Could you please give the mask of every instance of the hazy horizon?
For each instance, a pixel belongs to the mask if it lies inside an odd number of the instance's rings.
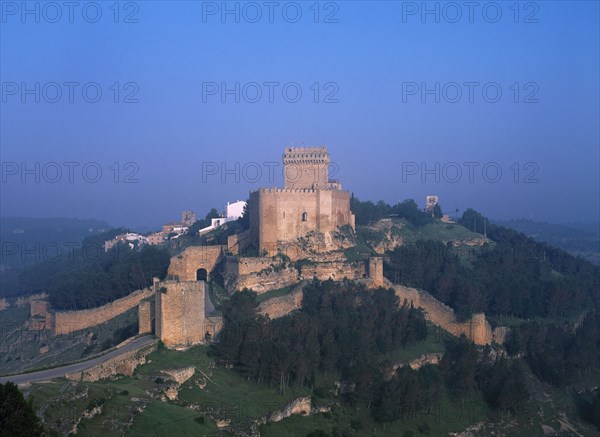
[[[392,203],[412,197],[422,206],[426,194],[437,194],[446,213],[471,207],[497,221],[523,217],[555,223],[600,221],[600,119],[598,2],[547,2],[530,11],[522,4],[518,15],[504,3],[498,20],[477,10],[470,23],[466,9],[457,23],[444,8],[438,18],[411,12],[409,2],[341,2],[334,8],[322,3],[318,14],[306,4],[298,21],[275,12],[270,23],[266,10],[256,23],[246,8],[237,17],[214,12],[215,2],[141,3],[132,11],[122,4],[119,16],[106,5],[98,22],[76,13],[71,24],[66,10],[56,24],[48,11],[41,10],[39,21],[4,11],[0,33],[2,200],[1,215],[86,217],[103,219],[114,225],[151,226],[178,219],[181,210],[195,210],[202,217],[211,207],[221,208],[228,201],[247,198],[249,190],[265,186],[281,186],[281,156],[285,146],[328,145],[335,178],[360,199]]]

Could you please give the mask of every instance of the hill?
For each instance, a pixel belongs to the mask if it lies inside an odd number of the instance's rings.
[[[595,264],[600,265],[600,223],[562,225],[544,222],[540,222],[524,219],[519,220],[501,221],[493,221],[498,225],[516,230],[538,241],[547,243],[553,246],[563,249],[576,256],[580,256]]]

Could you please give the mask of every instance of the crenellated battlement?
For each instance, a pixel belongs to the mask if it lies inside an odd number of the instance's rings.
[[[318,164],[329,165],[330,157],[326,146],[322,146],[318,147],[287,147],[283,156],[283,162],[285,165],[292,164],[300,165],[301,164]]]
[[[263,193],[315,193],[319,191],[343,191],[338,188],[339,184],[335,183],[331,183],[329,186],[316,188],[274,188],[276,187],[261,188],[250,190],[250,194],[258,192]],[[348,190],[342,190],[345,192],[349,192]]]

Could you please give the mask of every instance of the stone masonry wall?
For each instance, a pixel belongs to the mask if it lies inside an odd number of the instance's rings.
[[[476,344],[481,345],[490,344],[493,340],[501,344],[504,340],[505,335],[500,335],[500,330],[495,337],[490,324],[487,321],[484,314],[474,314],[470,320],[463,322],[457,320],[454,310],[436,299],[428,293],[424,291],[398,285],[393,285],[397,296],[399,297],[401,303],[406,300],[414,306],[425,310],[426,319],[439,326],[456,336],[464,335]]]
[[[458,321],[452,309],[437,300],[427,292],[398,285],[393,285],[401,305],[406,301],[414,306],[424,310],[426,319],[439,326],[456,336],[464,335],[476,344],[481,345],[494,343],[503,344],[508,328],[500,327],[493,330],[483,314],[475,314],[469,321],[463,322]],[[268,315],[272,318],[282,317],[300,308],[303,295],[302,290],[303,284],[301,283],[286,295],[266,300],[259,305],[259,312],[264,315]]]
[[[258,310],[260,314],[267,315],[272,319],[282,317],[301,307],[303,295],[302,289],[305,283],[301,283],[292,290],[286,295],[272,298],[265,301],[260,304]]]
[[[155,318],[154,309],[154,300],[142,300],[138,305],[138,323],[139,329],[138,333],[141,335],[147,334],[151,334],[153,329],[153,319]]]
[[[205,291],[206,283],[202,281],[177,282],[173,281],[162,282],[161,291],[157,292],[155,297],[156,313],[156,335],[162,340],[166,347],[175,349],[180,348],[185,348],[204,342],[206,333],[205,320]]]
[[[207,270],[208,274],[213,270],[223,253],[227,250],[227,246],[194,246],[186,248],[182,253],[171,258],[167,276],[177,278],[182,281],[196,281],[197,270],[203,268]]]
[[[50,328],[55,335],[62,335],[101,324],[137,306],[141,300],[146,299],[154,294],[154,287],[136,291],[127,296],[100,307],[85,310],[75,311],[53,312],[48,313],[51,319]]]
[[[285,189],[273,188],[271,189],[261,189],[251,194],[249,203],[250,219],[250,237],[253,243],[258,246],[261,253],[265,251],[270,255],[275,255],[278,242],[287,241],[293,241],[311,231],[316,231],[321,233],[334,231],[337,227],[345,225],[353,225],[353,216],[350,210],[350,192],[333,189]]]

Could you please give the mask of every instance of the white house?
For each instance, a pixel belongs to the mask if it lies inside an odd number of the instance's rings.
[[[231,203],[227,203],[224,211],[220,217],[211,219],[211,225],[207,227],[203,228],[199,230],[199,235],[202,235],[215,229],[221,226],[225,223],[236,220],[242,216],[246,202],[244,201],[238,200]]]
[[[137,241],[139,246],[147,244],[147,239],[145,236],[135,233],[127,233],[121,234],[116,236],[113,240],[109,240],[105,241],[104,246],[105,251],[107,251],[120,242],[124,242],[128,243],[129,247],[133,249],[136,245],[133,243]]]

